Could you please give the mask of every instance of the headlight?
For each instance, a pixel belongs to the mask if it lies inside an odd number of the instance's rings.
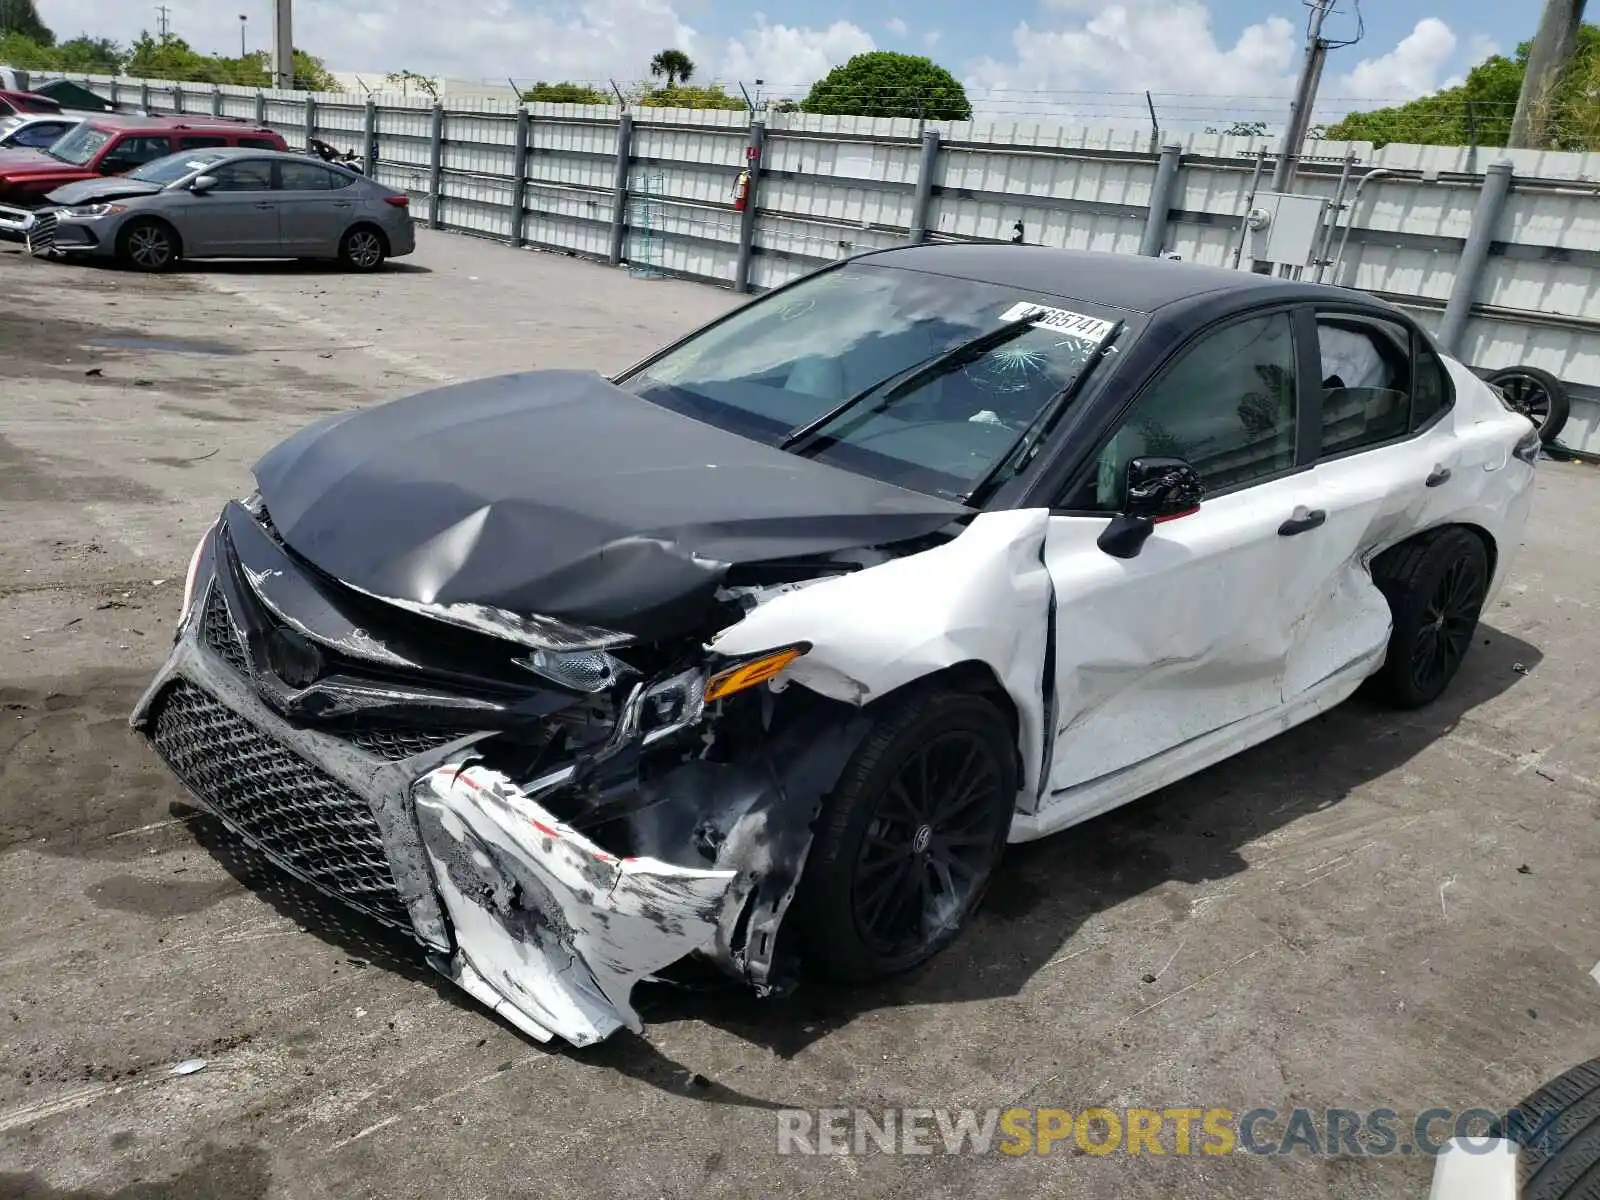
[[[218,522],[214,521],[201,536],[192,554],[186,575],[180,612],[177,624],[180,630],[187,621],[193,603],[195,583],[203,552],[208,541],[216,529]]]
[[[589,694],[597,693],[611,686],[624,675],[633,673],[631,668],[603,650],[553,651],[535,648],[527,657],[512,660],[515,664],[528,669],[560,685]]]
[[[110,203],[101,203],[84,206],[69,206],[62,210],[62,215],[70,218],[87,220],[98,219],[117,214],[127,211],[127,206]]]

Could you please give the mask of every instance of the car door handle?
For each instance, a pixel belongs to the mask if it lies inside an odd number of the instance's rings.
[[[1302,506],[1296,508],[1294,515],[1279,526],[1278,531],[1279,536],[1293,536],[1316,528],[1324,524],[1327,518],[1326,510],[1317,509],[1307,509]]]
[[[255,208],[265,210],[275,208],[275,204],[271,202],[259,202],[254,205]]]
[[[344,201],[335,201],[332,207],[341,208],[347,208],[352,207],[352,202]]]
[[[1429,488],[1437,487],[1448,481],[1453,474],[1450,469],[1441,465],[1436,465],[1435,470],[1425,479],[1425,486]]]

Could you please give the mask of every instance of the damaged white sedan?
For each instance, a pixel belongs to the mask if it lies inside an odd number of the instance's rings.
[[[263,457],[252,497],[229,505],[195,550],[174,650],[132,718],[199,802],[287,871],[418,939],[440,971],[535,1038],[588,1044],[638,1022],[632,986],[698,954],[764,993],[789,988],[804,970],[861,980],[911,968],[949,943],[978,902],[1006,843],[1051,834],[1221,760],[1343,701],[1366,679],[1403,707],[1438,697],[1461,663],[1527,515],[1539,434],[1403,314],[1362,294],[1156,260],[1017,247],[921,246],[859,256],[766,295],[610,381],[589,373],[539,372],[465,383],[318,422]]]

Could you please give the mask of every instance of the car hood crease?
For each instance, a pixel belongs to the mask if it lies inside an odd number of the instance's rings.
[[[256,463],[255,474],[274,526],[290,548],[323,572],[372,595],[422,605],[472,604],[654,636],[687,628],[733,566],[816,555],[926,536],[969,513],[963,506],[786,453],[640,399],[593,373],[548,370],[459,384],[324,420],[291,437]]]

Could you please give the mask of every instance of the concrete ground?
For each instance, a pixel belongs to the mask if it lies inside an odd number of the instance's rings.
[[[639,991],[648,1031],[581,1052],[533,1045],[434,978],[409,946],[277,874],[194,812],[124,719],[167,647],[191,544],[225,499],[248,490],[253,457],[315,416],[453,379],[546,365],[616,367],[732,304],[730,294],[442,235],[423,236],[417,256],[372,279],[295,266],[201,266],[161,279],[34,261],[0,247],[0,1196],[84,1200],[152,1198],[889,1195],[1424,1197],[1432,1165],[1425,1157],[1089,1156],[1062,1141],[1048,1157],[787,1157],[776,1153],[776,1108],[901,1106],[1390,1107],[1504,1108],[1565,1068],[1600,1052],[1600,883],[1600,742],[1597,735],[1600,475],[1586,467],[1543,463],[1535,511],[1511,581],[1450,693],[1430,710],[1398,717],[1355,701],[1248,754],[1110,816],[1011,853],[984,911],[951,952],[894,985],[848,991],[809,987],[780,1002],[732,991]]]

